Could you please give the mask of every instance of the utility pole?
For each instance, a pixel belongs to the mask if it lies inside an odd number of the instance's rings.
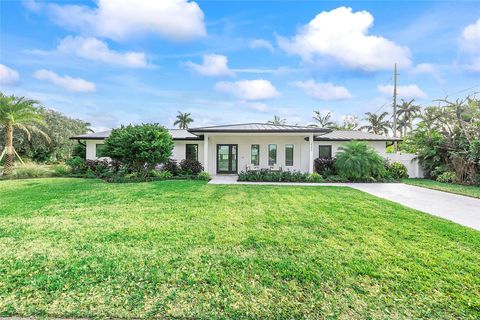
[[[397,74],[397,63],[395,63],[394,66],[394,80],[393,99],[393,137],[397,139]],[[397,153],[398,149],[397,141],[395,139],[394,144],[394,151]]]

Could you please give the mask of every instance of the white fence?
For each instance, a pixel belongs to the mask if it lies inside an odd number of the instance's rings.
[[[424,176],[424,172],[422,167],[421,167],[417,158],[416,159],[417,155],[413,154],[404,154],[397,152],[399,153],[390,153],[386,154],[386,158],[390,160],[392,162],[398,162],[403,164],[407,167],[408,171],[408,174],[410,178],[423,178]]]

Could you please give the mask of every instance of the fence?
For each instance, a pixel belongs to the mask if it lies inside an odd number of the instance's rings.
[[[424,176],[424,171],[422,167],[420,165],[416,155],[407,153],[405,155],[399,152],[397,153],[388,153],[386,156],[387,160],[388,159],[392,162],[398,162],[403,164],[407,167],[408,171],[408,174],[410,178],[423,178]]]

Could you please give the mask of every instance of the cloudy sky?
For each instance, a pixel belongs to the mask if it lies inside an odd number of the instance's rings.
[[[347,115],[363,116],[365,112],[390,111],[394,63],[399,64],[399,97],[428,104],[447,95],[455,98],[480,89],[480,3],[473,1],[330,2],[324,1],[223,1],[149,0],[39,1],[0,1],[0,90],[7,94],[23,95],[41,100],[44,105],[89,122],[98,130],[130,123],[157,122],[171,127],[177,110],[192,113],[196,126],[230,123],[268,121],[275,114],[287,119],[289,123],[310,124],[313,110],[332,111],[336,121]]]

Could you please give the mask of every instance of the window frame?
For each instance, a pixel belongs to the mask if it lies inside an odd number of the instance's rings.
[[[188,147],[191,146],[196,146],[195,159],[191,159],[197,161],[198,161],[199,146],[198,144],[194,144],[188,143],[189,144],[185,144],[185,159],[189,159],[188,156]]]
[[[258,144],[251,144],[251,155],[250,164],[255,166],[259,166],[260,164],[260,145]],[[256,158],[257,156],[256,161],[255,163],[253,159],[253,155],[254,145],[256,148],[257,153]]]
[[[101,158],[106,156],[100,155],[99,154],[99,147],[102,148],[106,147],[104,143],[95,143],[95,157],[97,158]]]
[[[268,164],[269,166],[273,166],[277,165],[278,159],[278,148],[277,144],[268,144]],[[275,146],[275,157],[274,162],[271,162],[271,156],[270,151],[271,153],[271,147],[274,146]]]
[[[318,158],[320,158],[325,159],[332,158],[332,145],[319,145],[318,154]],[[325,147],[329,149],[329,156],[327,157],[321,157],[321,151],[320,151],[322,147]]]
[[[285,144],[285,166],[294,166],[294,148],[295,150],[294,144]],[[287,150],[290,146],[292,151],[291,156],[291,163],[289,163],[289,159],[287,157]]]

